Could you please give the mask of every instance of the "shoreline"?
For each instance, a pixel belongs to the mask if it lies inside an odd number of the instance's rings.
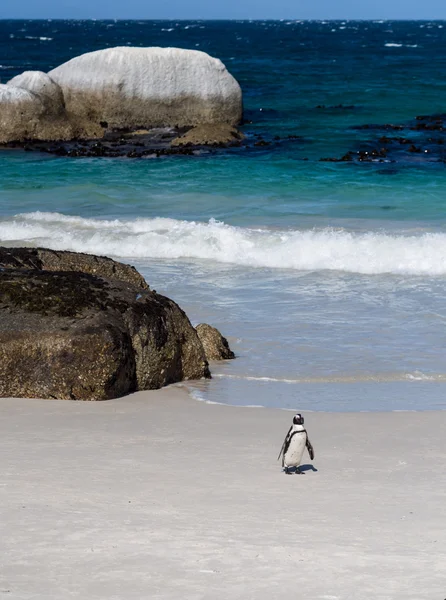
[[[193,389],[188,389],[184,382],[179,382],[166,387],[179,388],[184,388],[189,397],[192,401],[209,405],[225,406],[233,408],[239,408],[260,409],[284,411],[295,413],[299,411],[312,414],[335,414],[339,415],[362,414],[376,414],[403,413],[446,412],[446,408],[416,408],[392,409],[384,410],[380,408],[376,410],[359,409],[345,410],[314,409],[293,407],[268,406],[257,404],[252,404],[240,405],[210,400],[205,397],[200,397],[200,392]],[[427,384],[434,384],[439,382],[432,381]]]
[[[152,392],[141,392],[108,402],[84,402],[1,399],[0,443],[3,471],[0,488],[0,546],[3,564],[0,588],[11,598],[85,597],[89,600],[154,598],[223,599],[249,598],[263,600],[297,594],[313,599],[421,600],[444,596],[446,544],[444,498],[446,487],[444,476],[446,411],[370,413],[340,413],[304,412],[306,428],[317,455],[312,463],[304,456],[305,477],[285,476],[276,458],[292,417],[289,411],[278,409],[247,410],[193,400],[182,387],[172,386]]]
[[[285,411],[292,413],[298,412],[298,408],[267,406],[250,404],[248,405],[242,405],[230,404],[223,402],[214,401],[194,395],[194,390],[187,390],[184,382],[180,382],[167,387],[177,388],[181,389],[183,387],[190,399],[194,402],[202,403],[211,406],[225,406],[237,409],[255,409]],[[403,413],[446,412],[446,409],[437,408],[415,409],[410,409],[368,410],[353,410],[349,411],[323,410],[313,410],[306,408],[300,411],[312,414],[333,414],[340,415],[363,414],[379,414],[383,415],[391,413]]]

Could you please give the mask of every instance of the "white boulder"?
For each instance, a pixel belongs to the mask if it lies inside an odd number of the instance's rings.
[[[220,60],[216,59],[201,51],[172,48],[157,48],[118,47],[88,53],[77,57],[50,71],[49,75],[63,90],[67,112],[96,123],[106,122],[109,127],[124,128],[159,126],[191,126],[204,123],[227,123],[234,125],[240,122],[242,115],[242,93],[239,85]]]
[[[46,74],[39,71],[27,71],[10,80],[7,84],[0,85],[0,143],[21,142],[28,140],[45,140],[49,141],[100,137],[104,134],[102,128],[68,114],[65,108],[63,93],[59,85]]]
[[[10,80],[7,85],[0,86],[0,142],[21,141],[34,139],[45,140],[57,140],[68,139],[73,136],[73,130],[66,115],[62,90],[47,74],[39,71],[27,71]]]
[[[58,84],[45,73],[40,71],[26,71],[7,82],[9,86],[13,86],[25,89],[37,95],[41,100],[47,111],[55,115],[59,115],[64,112],[64,100],[62,90]]]
[[[10,86],[5,84],[0,84],[0,143],[26,139],[33,137],[36,128],[45,112],[45,108],[39,97],[30,91],[17,87]]]

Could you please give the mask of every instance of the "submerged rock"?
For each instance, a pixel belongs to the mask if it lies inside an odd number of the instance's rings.
[[[235,358],[235,355],[230,348],[227,339],[215,328],[207,324],[200,324],[196,326],[196,330],[203,346],[208,360],[218,360],[231,359]]]
[[[242,93],[239,85],[220,60],[216,59],[201,51],[172,48],[156,48],[118,47],[91,52],[77,57],[52,70],[49,74],[62,88],[67,110],[78,117],[97,123],[106,122],[110,128],[131,128],[161,126],[190,126],[206,123],[221,123],[238,124],[242,116]]]
[[[187,145],[209,145],[224,146],[239,145],[245,136],[235,127],[227,124],[218,123],[214,124],[198,125],[172,141],[171,146],[175,147]]]
[[[340,157],[320,158],[321,161],[335,162],[368,163],[375,163],[379,168],[378,172],[385,175],[397,173],[395,166],[382,168],[383,164],[403,166],[420,166],[426,163],[443,165],[446,161],[444,149],[446,142],[446,114],[435,114],[433,115],[419,115],[409,122],[402,124],[366,124],[355,126],[351,129],[358,130],[367,130],[371,132],[369,138],[364,140],[357,148],[350,150]],[[403,135],[390,135],[389,131],[401,131]]]
[[[148,289],[130,267],[97,257],[90,263],[84,254],[77,260],[73,253],[52,253],[46,250],[2,249],[0,275],[0,397],[31,397],[85,400],[102,400],[122,396],[137,390],[154,389],[186,379],[211,377],[202,343],[188,318],[175,302]],[[91,272],[40,270],[53,268],[58,265],[84,267]],[[103,277],[104,273],[111,273],[113,277]],[[101,276],[91,274],[94,268]]]

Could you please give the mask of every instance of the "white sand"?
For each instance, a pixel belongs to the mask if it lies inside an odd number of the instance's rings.
[[[287,411],[237,408],[203,404],[190,400],[182,389],[173,388],[103,403],[83,403],[1,399],[0,450],[0,598],[60,600],[75,598],[86,600],[210,599],[215,600],[327,599],[363,600],[443,600],[446,596],[446,412],[359,414],[305,413],[306,425],[316,452],[315,471],[307,470],[305,476],[283,475],[276,458],[293,414]]]

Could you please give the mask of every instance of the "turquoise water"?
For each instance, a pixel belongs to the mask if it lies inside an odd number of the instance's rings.
[[[418,154],[395,163],[321,163],[320,158],[337,157],[383,135],[380,131],[354,129],[365,124],[407,124],[417,116],[444,112],[445,84],[439,76],[446,71],[446,23],[436,22],[34,22],[0,22],[0,73],[3,82],[26,68],[46,70],[81,52],[114,45],[169,45],[202,49],[222,59],[243,86],[247,137],[260,134],[269,139],[297,135],[299,139],[282,139],[265,148],[245,148],[193,157],[181,156],[142,160],[89,158],[70,159],[10,150],[0,151],[0,240],[2,244],[40,246],[105,254],[136,264],[153,288],[175,299],[195,323],[206,321],[222,329],[239,357],[235,361],[212,365],[214,380],[188,385],[193,396],[206,401],[307,410],[404,410],[445,408],[445,326],[446,224],[444,163],[437,159],[421,160]],[[402,132],[416,139],[419,132]]]

